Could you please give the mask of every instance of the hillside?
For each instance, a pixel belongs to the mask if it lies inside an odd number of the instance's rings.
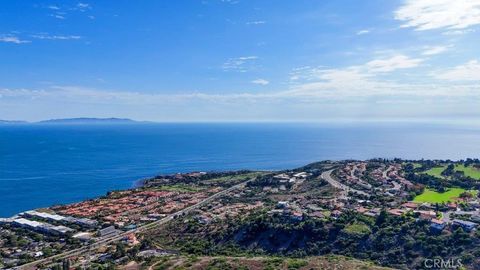
[[[172,257],[167,257],[151,262],[150,265],[153,269],[192,269],[196,270],[205,269],[244,269],[252,270],[275,269],[282,270],[297,269],[301,270],[314,269],[360,270],[368,269],[375,270],[386,270],[391,268],[380,267],[368,262],[341,256],[323,256],[311,257],[300,259],[296,259],[276,257],[193,257],[176,256]]]

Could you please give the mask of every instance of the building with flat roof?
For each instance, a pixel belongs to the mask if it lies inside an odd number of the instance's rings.
[[[34,230],[39,232],[52,234],[56,234],[63,235],[74,231],[74,230],[65,226],[55,226],[51,224],[35,221],[30,220],[23,218],[18,218],[13,221],[12,224],[22,227]]]
[[[459,226],[463,228],[464,230],[469,231],[473,230],[477,225],[476,223],[468,221],[466,221],[458,219],[454,219],[453,222],[453,224]]]
[[[69,223],[76,224],[81,226],[90,228],[94,228],[98,226],[98,221],[87,218],[77,218],[69,216],[64,218],[66,219],[62,220]]]
[[[50,232],[52,233],[61,234],[63,234],[61,235],[69,233],[74,232],[74,230],[68,227],[60,225],[61,226],[54,226],[50,228]]]
[[[35,221],[33,221],[23,218],[17,218],[19,219],[15,219],[12,223],[19,226],[23,227],[32,228],[38,228],[43,225],[43,223]]]
[[[103,237],[111,235],[118,234],[121,232],[118,230],[114,228],[116,227],[112,226],[110,226],[99,230],[99,234],[102,238]]]
[[[442,231],[446,226],[446,222],[442,220],[436,219],[431,219],[430,223],[430,227],[435,230],[440,231]]]
[[[61,221],[65,219],[65,217],[60,215],[47,213],[43,212],[39,212],[34,210],[30,210],[22,213],[23,216],[28,216],[42,218],[47,220],[56,221]]]

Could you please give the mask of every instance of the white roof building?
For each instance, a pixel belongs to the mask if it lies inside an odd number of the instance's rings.
[[[21,226],[26,226],[34,228],[40,227],[44,224],[36,221],[32,221],[24,218],[18,218],[20,219],[16,219],[12,222],[14,223]]]
[[[55,214],[51,214],[43,212],[39,212],[34,210],[24,212],[25,216],[26,215],[43,218],[48,220],[61,221],[65,219],[65,217],[60,215]]]

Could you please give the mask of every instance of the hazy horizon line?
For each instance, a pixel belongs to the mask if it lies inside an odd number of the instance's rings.
[[[4,121],[14,123],[33,124],[50,123],[54,123],[54,121],[73,120],[102,120],[108,122],[109,119],[113,121],[118,120],[126,121],[122,124],[134,123],[141,124],[141,123],[148,124],[179,123],[191,124],[214,123],[282,123],[289,124],[296,123],[303,124],[328,123],[398,123],[425,123],[466,124],[480,124],[480,120],[475,117],[451,118],[361,118],[334,118],[312,119],[290,119],[286,120],[270,119],[246,119],[236,120],[232,119],[228,120],[207,120],[203,119],[197,120],[161,120],[137,119],[126,117],[68,117],[64,118],[53,118],[34,120],[4,119],[0,119],[0,121]]]

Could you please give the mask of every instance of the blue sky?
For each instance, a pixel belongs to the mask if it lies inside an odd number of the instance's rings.
[[[180,1],[25,1],[4,1],[0,10],[0,119],[23,119],[32,121],[51,118],[82,117],[127,117],[142,120],[165,121],[316,121],[348,119],[352,120],[445,119],[451,120],[474,119],[480,117],[480,0],[375,0],[275,1],[218,0]]]

